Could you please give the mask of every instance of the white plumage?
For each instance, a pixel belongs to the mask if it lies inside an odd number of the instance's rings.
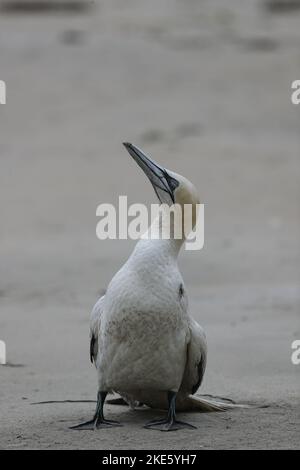
[[[98,375],[98,406],[93,420],[76,427],[78,429],[88,429],[117,423],[105,420],[102,409],[107,392],[117,392],[129,402],[140,402],[154,408],[169,409],[167,419],[149,423],[146,427],[164,430],[170,430],[193,426],[175,420],[175,401],[177,410],[197,409],[207,411],[224,409],[219,404],[191,396],[200,386],[205,371],[207,346],[203,329],[189,314],[187,297],[183,280],[178,267],[177,260],[180,249],[184,241],[184,236],[179,240],[172,238],[168,240],[152,236],[164,227],[164,217],[160,216],[154,223],[151,229],[152,238],[143,237],[138,242],[131,256],[111,281],[104,296],[99,299],[91,313],[91,357],[94,361]],[[194,210],[199,202],[196,188],[183,177],[161,167],[150,159],[139,149],[131,144],[124,145],[149,178],[161,202],[171,205],[175,203],[180,205],[191,204]],[[196,210],[193,211],[191,227],[196,224]]]
[[[206,342],[203,330],[188,314],[187,297],[177,263],[177,254],[168,240],[140,240],[134,252],[127,262],[115,276],[109,285],[106,294],[98,301],[93,310],[91,320],[91,336],[96,339],[93,353],[99,381],[99,390],[115,391],[154,407],[166,407],[167,400],[166,391],[177,391],[181,388],[181,395],[192,393],[204,374],[206,359]],[[182,397],[177,396],[177,401],[182,401]]]

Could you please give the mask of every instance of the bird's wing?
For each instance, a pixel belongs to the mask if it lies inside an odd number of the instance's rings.
[[[195,320],[191,319],[190,324],[190,340],[187,347],[187,359],[182,383],[180,389],[181,392],[191,394],[195,394],[201,384],[204,374],[206,366],[207,347],[205,334],[202,328]]]
[[[223,399],[221,400],[216,397],[195,395],[201,384],[204,374],[206,365],[207,349],[205,334],[200,325],[191,318],[190,325],[190,339],[187,348],[187,360],[182,383],[176,401],[176,409],[183,411],[196,411],[201,412],[224,411],[236,408],[248,408],[248,405],[235,404],[230,400]]]
[[[98,337],[100,326],[101,318],[105,296],[102,296],[96,303],[91,313],[90,322],[90,360],[96,364],[96,362],[98,351]]]

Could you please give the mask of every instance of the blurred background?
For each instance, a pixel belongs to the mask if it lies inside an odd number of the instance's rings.
[[[186,176],[196,184],[205,207],[205,248],[200,252],[183,252],[179,261],[190,297],[191,313],[207,331],[209,351],[208,367],[202,391],[270,407],[256,414],[200,418],[206,431],[201,433],[203,446],[227,447],[296,446],[296,407],[299,403],[299,366],[291,365],[291,341],[300,338],[299,299],[300,218],[299,209],[300,106],[291,104],[291,83],[300,78],[300,0],[126,0],[0,0],[0,79],[7,83],[7,104],[0,107],[0,339],[7,343],[8,365],[0,368],[0,447],[105,447],[113,435],[91,436],[70,434],[66,427],[91,415],[93,404],[33,406],[29,403],[42,400],[95,399],[96,375],[88,360],[89,311],[118,268],[129,257],[134,241],[99,241],[96,237],[96,206],[103,201],[117,204],[119,195],[128,195],[129,202],[156,202],[151,186],[120,144],[125,140],[133,142],[166,167]],[[133,417],[127,416],[132,425],[130,438],[125,428],[112,446],[172,446],[174,441],[168,436],[162,445],[156,433],[144,437]],[[186,449],[194,445],[189,436],[181,440]]]

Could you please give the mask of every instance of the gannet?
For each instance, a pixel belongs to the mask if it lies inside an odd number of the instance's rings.
[[[96,367],[98,376],[98,388],[96,412],[92,420],[73,427],[72,429],[96,429],[113,426],[120,426],[118,422],[104,419],[103,408],[106,397],[109,392],[117,392],[129,403],[139,402],[154,408],[168,410],[166,418],[146,423],[145,428],[166,431],[196,427],[176,419],[176,410],[190,410],[221,411],[223,406],[193,396],[200,386],[205,372],[207,353],[206,337],[203,328],[189,315],[187,296],[184,282],[179,270],[177,260],[180,249],[185,241],[185,237],[165,239],[159,236],[153,238],[153,233],[158,232],[165,223],[161,214],[151,228],[151,237],[142,236],[128,260],[112,279],[104,296],[99,299],[92,310],[90,324],[90,356]],[[184,209],[184,204],[190,204],[194,210],[199,201],[197,191],[193,184],[184,177],[166,169],[155,162],[137,147],[129,143],[123,143],[126,149],[150,180],[161,204],[179,205]],[[193,209],[191,227],[195,227],[197,214]]]

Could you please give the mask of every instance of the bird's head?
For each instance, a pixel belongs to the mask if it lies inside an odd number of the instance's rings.
[[[189,204],[195,206],[200,203],[197,191],[194,185],[186,178],[172,171],[166,169],[154,161],[141,150],[137,147],[130,143],[123,143],[129,153],[144,172],[149,179],[161,204],[167,204],[171,206],[175,204],[179,204],[182,206]]]

